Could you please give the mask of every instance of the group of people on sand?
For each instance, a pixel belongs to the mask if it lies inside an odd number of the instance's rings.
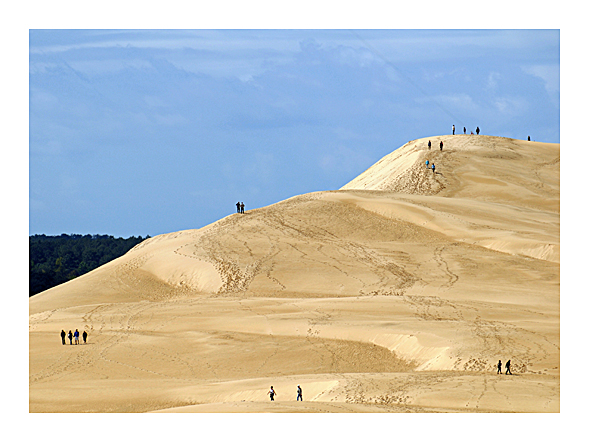
[[[66,335],[69,340],[71,346],[72,344],[72,339],[74,339],[74,344],[76,345],[80,344],[79,343],[80,334],[77,328],[73,334],[71,330],[66,334],[64,330],[62,330],[60,334],[62,341],[62,345],[66,345]],[[84,344],[86,344],[87,339],[88,335],[86,331],[84,330],[82,334],[82,336]]]
[[[428,159],[427,161],[426,159],[426,167],[432,169],[434,175],[436,173],[435,171],[435,167],[434,163],[429,163]],[[441,140],[439,144],[439,148],[442,153],[444,144],[442,140]],[[430,150],[432,146],[432,144],[430,140],[428,142],[428,149]],[[455,134],[455,125],[452,125],[452,130],[454,136]],[[477,126],[476,131],[477,135],[479,135],[480,130]],[[464,134],[466,134],[466,129],[464,126]],[[473,132],[470,133],[473,134]]]
[[[510,360],[508,360],[505,365],[505,369],[506,369],[505,375],[509,375],[508,374],[512,375],[511,371],[510,370]],[[502,364],[501,360],[499,360],[497,366],[497,374],[502,374]]]
[[[439,146],[439,147],[442,152],[443,148],[443,144],[444,145],[442,140],[441,139]],[[428,149],[430,150],[432,146],[432,144],[430,140],[428,142]]]
[[[455,135],[455,125],[452,125],[452,134]],[[476,134],[479,135],[480,130],[478,126],[476,129]],[[463,131],[464,129],[464,134],[466,134],[466,129],[464,126]],[[473,135],[473,131],[471,131],[471,135]]]
[[[429,160],[426,160],[426,167],[431,169],[434,175],[436,173],[435,170],[435,165],[434,163],[430,163]],[[443,148],[443,142],[441,139],[439,146],[439,147],[442,152]],[[428,149],[430,150],[432,146],[432,144],[430,140],[428,142]]]
[[[297,384],[297,396],[296,401],[303,401],[302,394],[302,389],[299,384],[298,386]],[[274,401],[274,397],[277,395],[275,390],[274,390],[273,386],[271,386],[269,391],[268,394],[270,397],[270,401]]]
[[[237,209],[237,213],[244,213],[244,207],[245,207],[243,202],[237,202],[236,205]]]

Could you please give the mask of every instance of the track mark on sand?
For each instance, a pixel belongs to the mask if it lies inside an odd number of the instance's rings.
[[[443,287],[450,288],[458,281],[459,277],[454,273],[450,269],[448,263],[443,257],[443,252],[446,248],[446,246],[440,246],[435,249],[434,254],[434,259],[439,266],[447,276],[448,281]]]

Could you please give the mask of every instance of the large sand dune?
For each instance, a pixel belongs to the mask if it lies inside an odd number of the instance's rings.
[[[204,228],[173,233],[148,239],[120,258],[67,283],[30,298],[30,412],[53,411],[275,412],[336,412],[479,411],[556,412],[560,410],[560,328],[559,305],[560,240],[559,145],[484,136],[431,136],[433,149],[427,150],[428,138],[412,141],[391,153],[339,190],[306,194],[242,214],[233,214]],[[60,330],[88,330],[89,343],[81,346],[61,346]],[[496,375],[495,364],[511,359],[513,376]],[[297,384],[302,385],[304,402],[295,402]],[[272,404],[266,393],[272,384],[278,393]],[[436,163],[436,174],[426,167],[425,160]]]

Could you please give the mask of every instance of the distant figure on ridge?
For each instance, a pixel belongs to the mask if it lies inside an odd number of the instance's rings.
[[[71,331],[72,330],[70,330],[67,335],[68,338],[70,342],[70,345],[72,345],[72,341],[73,335]]]
[[[76,329],[74,333],[74,341],[77,346],[79,343],[79,331]]]
[[[300,401],[299,400],[303,401],[302,398],[302,390],[299,384],[297,387],[297,397],[296,401]]]
[[[479,135],[480,130],[478,126],[476,129],[476,134]]]
[[[274,401],[274,397],[276,394],[275,390],[274,392],[273,386],[271,386],[269,391],[268,393],[270,397],[270,400],[273,401]]]
[[[240,213],[241,206],[239,201],[238,203],[237,201],[236,205],[237,209],[237,213]]]
[[[88,335],[86,331],[84,330],[83,334],[82,335],[84,344],[86,344],[87,338]]]
[[[452,128],[453,135],[455,135],[455,125],[453,125]]]
[[[66,334],[64,330],[62,330],[60,336],[61,334],[62,344],[63,345],[67,344],[66,343],[65,340]]]
[[[505,368],[506,366],[506,371],[505,375],[509,375],[508,374],[512,375],[511,371],[510,370],[510,361],[509,359],[506,363]]]
[[[441,140],[440,145],[439,144],[440,147],[441,152],[443,149],[443,141]]]
[[[243,215],[244,211],[244,206],[245,208],[243,201],[240,205],[240,213],[242,213]]]
[[[431,147],[431,142],[429,139],[428,144],[428,148],[430,151]]]
[[[530,141],[530,136],[528,136],[528,141]]]
[[[502,364],[501,360],[499,360],[497,366],[497,374],[501,374],[502,372]]]
[[[464,126],[464,135],[466,135],[466,129]]]

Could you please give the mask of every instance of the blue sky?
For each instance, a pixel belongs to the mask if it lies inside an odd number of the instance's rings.
[[[29,30],[29,234],[96,233],[118,236],[155,235],[204,226],[234,212],[236,200],[243,201],[248,209],[265,206],[307,192],[338,189],[384,156],[412,139],[450,133],[452,125],[472,131],[479,125],[483,134],[560,143],[560,30],[69,30]]]

